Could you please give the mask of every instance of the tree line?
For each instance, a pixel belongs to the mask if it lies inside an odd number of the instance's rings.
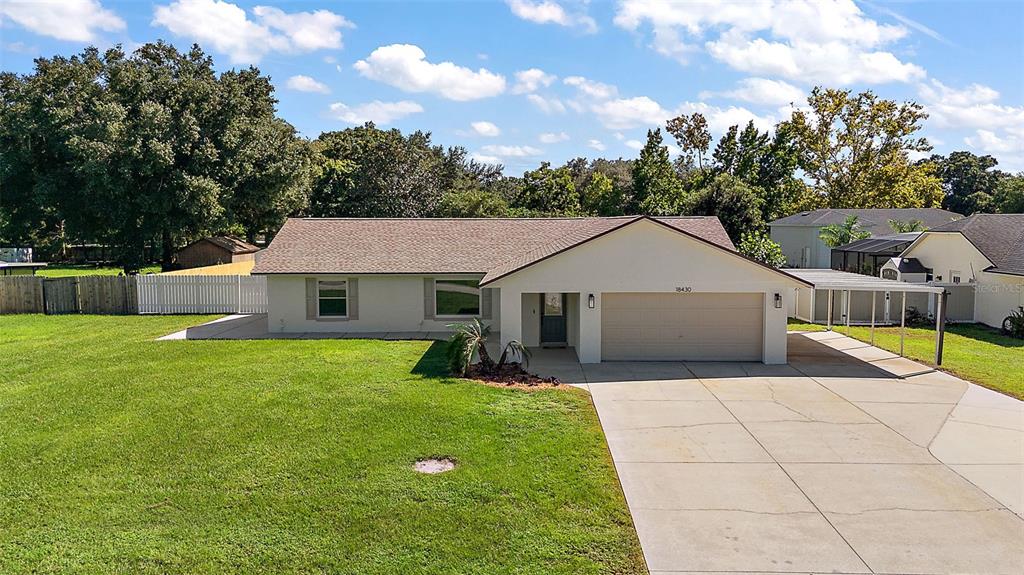
[[[73,57],[38,58],[31,75],[0,74],[0,245],[32,245],[45,257],[58,257],[66,244],[95,242],[112,246],[126,272],[138,269],[153,248],[169,266],[174,248],[210,233],[231,233],[251,240],[272,236],[288,216],[417,217],[496,217],[616,215],[717,215],[741,250],[770,262],[775,256],[763,233],[768,222],[801,210],[825,207],[944,207],[966,215],[978,211],[1024,212],[1024,176],[997,171],[995,158],[959,152],[912,161],[932,148],[918,133],[927,115],[919,105],[882,99],[871,93],[814,88],[804,106],[768,131],[754,125],[732,126],[715,142],[701,113],[680,116],[650,130],[637,159],[575,158],[558,167],[546,162],[520,176],[505,175],[502,166],[475,162],[463,147],[435,145],[430,133],[379,129],[371,123],[306,139],[277,115],[273,84],[256,67],[215,73],[212,59],[196,45],[186,52],[160,41],[126,54],[119,46],[102,52],[92,47]],[[665,137],[671,137],[682,153],[671,159]]]

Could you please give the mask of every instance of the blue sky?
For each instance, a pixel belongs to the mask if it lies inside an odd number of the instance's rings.
[[[1024,170],[1024,2],[895,2],[811,1],[677,2],[630,0],[611,2],[556,0],[369,2],[198,0],[156,0],[152,2],[0,0],[0,68],[28,74],[34,57],[77,53],[87,45],[131,47],[162,38],[184,49],[196,41],[214,57],[218,70],[254,64],[274,80],[282,116],[308,137],[371,120],[383,126],[432,131],[437,143],[466,146],[480,160],[502,162],[513,175],[547,160],[558,164],[574,156],[635,157],[646,130],[681,112],[704,112],[716,136],[729,125],[753,119],[764,128],[789,115],[791,102],[799,107],[813,85],[874,91],[884,97],[922,102],[931,115],[923,131],[940,153],[963,149],[996,155],[1003,170]]]

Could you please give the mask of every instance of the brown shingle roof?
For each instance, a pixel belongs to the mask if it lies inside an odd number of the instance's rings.
[[[823,208],[794,214],[771,222],[769,226],[821,227],[827,225],[842,224],[849,215],[857,216],[860,228],[875,235],[885,235],[894,233],[888,223],[889,219],[903,221],[920,220],[926,228],[933,228],[964,217],[959,214],[938,208],[863,209],[855,209]]]
[[[959,232],[969,240],[982,254],[994,264],[988,271],[1018,275],[1024,275],[1024,214],[975,214],[967,218],[948,223],[930,230],[934,232]]]
[[[193,242],[186,247],[205,241],[209,242],[233,254],[244,254],[258,252],[260,248],[235,237],[227,236],[211,236]]]
[[[537,255],[549,250],[573,245],[591,236],[632,221],[635,217],[608,218],[426,219],[405,219],[293,218],[288,220],[271,243],[262,253],[252,273],[257,274],[330,273],[387,274],[486,273],[510,261],[521,259],[524,254]],[[735,249],[717,217],[663,217],[659,221],[730,250]]]

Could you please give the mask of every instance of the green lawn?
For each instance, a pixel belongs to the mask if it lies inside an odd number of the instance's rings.
[[[1016,339],[1005,336],[990,328],[977,324],[950,324],[946,327],[942,369],[970,381],[1024,400],[1024,340]],[[934,366],[935,328],[906,328],[905,354],[908,358]],[[876,328],[875,346],[899,353],[899,327]],[[799,331],[823,331],[825,326],[790,321],[789,329]],[[851,336],[866,342],[870,340],[870,329],[866,327],[851,327]],[[846,334],[846,327],[834,327],[837,332]]]
[[[491,387],[444,377],[443,343],[345,340],[295,341],[152,341],[154,337],[205,321],[202,317],[24,316],[0,316],[0,534],[0,573],[589,573],[644,573],[642,556],[595,413],[587,395],[571,388],[530,393]],[[437,477],[417,474],[410,468],[417,457],[453,456],[460,466]]]
[[[93,275],[117,275],[122,273],[123,268],[107,266],[99,266],[87,264],[50,264],[43,268],[37,271],[36,275],[47,277],[63,277]],[[139,273],[159,273],[162,268],[158,265],[144,266]]]

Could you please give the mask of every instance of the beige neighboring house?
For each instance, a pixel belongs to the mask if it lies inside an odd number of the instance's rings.
[[[926,231],[897,258],[893,258],[882,267],[881,277],[914,283],[926,282],[947,287],[949,292],[949,311],[961,320],[979,322],[995,327],[1001,326],[1003,319],[1020,306],[1024,306],[1024,214],[977,214],[949,223]]]
[[[888,220],[908,221],[918,220],[927,228],[937,227],[963,217],[959,214],[936,208],[908,208],[904,209],[819,209],[797,213],[769,223],[771,239],[780,245],[787,260],[787,267],[826,269],[832,268],[832,250],[819,237],[822,228],[828,225],[841,224],[850,216],[856,216],[861,229],[868,232],[873,236],[886,236],[894,233]]]
[[[447,219],[289,219],[258,260],[252,274],[267,276],[269,332],[315,332],[445,334],[450,324],[478,318],[500,334],[501,345],[516,339],[528,346],[572,347],[583,364],[612,360],[700,360],[786,362],[786,313],[782,294],[812,284],[738,254],[717,217],[635,217],[601,218]]]

